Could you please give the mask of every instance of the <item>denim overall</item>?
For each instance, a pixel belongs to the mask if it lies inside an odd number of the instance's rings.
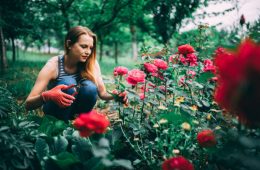
[[[58,76],[56,80],[48,85],[48,89],[50,89],[58,85],[64,84],[65,85],[78,85],[79,88],[77,90],[78,94],[74,97],[76,98],[72,104],[68,107],[64,108],[60,108],[58,105],[51,101],[46,102],[43,106],[43,112],[46,114],[51,115],[61,120],[67,121],[73,119],[75,115],[81,113],[85,113],[91,111],[96,103],[97,99],[97,87],[92,81],[84,79],[82,79],[80,73],[78,72],[74,74],[67,74],[64,68],[64,57],[63,55],[58,57]],[[64,92],[71,95],[75,92],[76,88],[71,88],[67,90],[62,91]]]

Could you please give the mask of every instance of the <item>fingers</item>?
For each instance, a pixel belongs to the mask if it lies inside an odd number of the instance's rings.
[[[63,92],[61,93],[63,93],[63,97],[70,100],[75,100],[75,97],[72,95],[67,94]],[[74,93],[73,92],[73,94],[74,94]]]
[[[62,88],[62,90],[66,90],[76,86],[77,85],[73,84]]]

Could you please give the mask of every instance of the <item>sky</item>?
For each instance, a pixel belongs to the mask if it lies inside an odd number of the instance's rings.
[[[181,31],[185,31],[196,28],[196,24],[202,23],[206,24],[206,22],[210,26],[216,26],[217,29],[231,29],[234,24],[238,24],[240,18],[242,14],[245,16],[246,22],[253,22],[257,20],[260,16],[260,0],[234,0],[231,2],[225,2],[214,4],[210,4],[209,6],[205,8],[199,9],[193,14],[195,15],[200,14],[204,12],[208,13],[221,12],[225,10],[233,7],[237,4],[238,8],[230,12],[228,12],[224,15],[223,15],[208,17],[204,19],[198,19],[200,18],[195,19],[195,24],[191,22],[190,22],[186,25],[181,28]],[[234,3],[237,2],[239,3]]]

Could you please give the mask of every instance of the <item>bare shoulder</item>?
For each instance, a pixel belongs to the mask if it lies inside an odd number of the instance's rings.
[[[51,79],[55,79],[58,75],[58,56],[53,56],[55,57],[52,57],[48,60],[44,66],[41,71],[42,72],[45,74],[49,75]]]

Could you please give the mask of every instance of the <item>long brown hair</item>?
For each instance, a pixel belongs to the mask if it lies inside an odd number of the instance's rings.
[[[97,83],[94,74],[94,70],[96,58],[96,53],[97,37],[89,28],[81,26],[77,26],[72,28],[71,28],[66,35],[64,45],[65,53],[66,55],[69,51],[69,47],[76,43],[81,35],[85,34],[90,36],[93,37],[93,48],[91,54],[87,59],[87,61],[83,63],[79,63],[79,67],[81,74],[82,78],[84,78],[90,80],[96,84]],[[68,40],[70,41],[69,45],[67,44]]]

